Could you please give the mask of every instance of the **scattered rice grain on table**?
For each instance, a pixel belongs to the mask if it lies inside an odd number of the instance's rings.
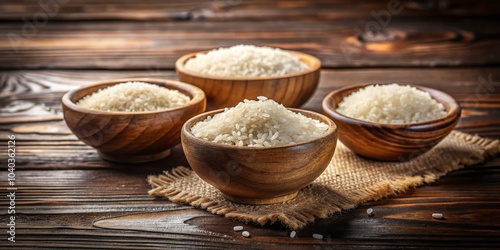
[[[250,237],[250,233],[247,231],[243,231],[242,234],[242,236],[247,237],[247,238]]]
[[[418,89],[409,85],[401,85],[393,83],[386,85],[370,85],[346,96],[338,105],[337,112],[346,116],[358,119],[363,120],[387,124],[395,124],[423,122],[436,119],[445,116],[446,112],[444,106],[431,97],[429,93]]]
[[[308,66],[302,62],[296,57],[287,52],[277,48],[263,47],[251,45],[237,45],[232,47],[213,49],[205,54],[200,53],[185,63],[186,69],[199,73],[213,75],[231,77],[281,76],[282,75],[301,72],[307,70]]]
[[[366,212],[367,212],[368,216],[370,216],[370,217],[374,215],[373,210],[372,208],[368,208]]]
[[[439,213],[433,213],[432,215],[432,219],[433,218],[438,220],[443,219],[444,215],[443,217],[443,214]]]
[[[319,121],[289,110],[282,105],[270,99],[261,96],[256,100],[245,100],[234,107],[224,111],[197,123],[191,129],[192,134],[199,138],[217,143],[241,146],[259,147],[284,145],[306,141],[322,136],[328,129],[328,125]]]
[[[149,83],[141,82],[125,82],[104,88],[82,98],[75,104],[92,110],[109,111],[134,112],[154,111],[177,107],[185,104],[190,101],[190,97],[176,90],[170,89]]]
[[[314,239],[318,239],[319,240],[323,239],[323,235],[321,234],[314,234],[312,235]]]

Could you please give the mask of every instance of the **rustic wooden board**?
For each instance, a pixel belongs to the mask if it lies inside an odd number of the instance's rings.
[[[187,206],[148,196],[146,177],[187,163],[180,146],[175,147],[169,158],[154,163],[129,165],[111,163],[101,160],[93,149],[79,142],[66,127],[60,115],[60,98],[67,90],[92,82],[111,78],[144,77],[176,78],[175,72],[168,70],[123,71],[47,70],[0,71],[0,143],[5,146],[7,134],[16,134],[17,166],[17,211],[16,248],[44,247],[49,248],[66,248],[157,249],[166,247],[191,248],[231,248],[252,249],[271,248],[310,249],[341,247],[364,249],[378,248],[395,249],[410,245],[417,248],[444,247],[475,248],[479,247],[494,248],[500,245],[499,223],[500,187],[497,181],[500,177],[500,157],[489,161],[485,165],[467,168],[451,173],[434,184],[415,189],[391,198],[365,204],[356,209],[318,221],[299,231],[295,240],[288,237],[289,231],[280,225],[257,226],[244,225],[253,236],[248,239],[233,231],[233,226],[243,224]],[[320,102],[327,93],[340,87],[358,83],[391,81],[416,83],[444,90],[456,98],[464,108],[464,116],[459,126],[460,130],[500,139],[500,83],[498,79],[499,67],[480,68],[414,69],[355,69],[323,70],[319,88],[304,108],[320,112]],[[438,221],[431,218],[433,211],[446,214],[446,220]],[[365,210],[370,207],[374,209],[375,217],[368,217]],[[325,235],[323,240],[312,239],[313,232]],[[12,249],[12,245],[0,240],[0,248]],[[0,182],[2,195],[6,195],[7,182]],[[1,171],[0,180],[6,180],[8,171]],[[0,210],[0,215],[6,216],[7,210]]]
[[[353,84],[383,82],[413,83],[442,90],[453,96],[464,109],[458,130],[500,140],[500,1],[428,0],[372,1],[360,0],[268,1],[220,0],[210,1],[188,0],[146,0],[141,2],[129,0],[54,0],[40,1],[18,0],[0,3],[0,146],[0,162],[6,162],[7,135],[16,135],[16,224],[16,244],[0,239],[0,249],[163,249],[167,248],[242,249],[331,249],[380,249],[423,248],[498,249],[500,245],[500,156],[479,165],[452,172],[436,182],[380,201],[369,202],[357,208],[314,223],[299,231],[295,239],[288,238],[289,232],[282,225],[244,226],[253,236],[247,239],[231,229],[243,224],[187,206],[148,196],[146,177],[187,163],[180,145],[174,148],[170,157],[153,163],[129,165],[104,162],[93,149],[83,144],[68,130],[61,116],[60,98],[67,91],[87,83],[114,78],[141,77],[177,78],[173,69],[175,60],[185,53],[242,43],[273,46],[310,53],[320,58],[323,64],[320,86],[303,108],[321,112],[321,100],[332,90]],[[7,171],[0,171],[0,195],[7,196]],[[403,10],[390,12],[390,2],[400,2]],[[433,211],[445,214],[446,220],[431,219]],[[312,239],[313,232],[323,234],[325,240]],[[371,206],[376,216],[368,217],[365,210]],[[1,218],[8,218],[8,210],[0,209]],[[0,204],[6,208],[7,200],[1,199]]]
[[[409,244],[415,247],[457,247],[470,248],[499,246],[498,208],[500,204],[498,194],[500,190],[496,181],[500,176],[500,167],[491,167],[456,171],[433,185],[419,188],[394,198],[366,204],[352,211],[317,222],[299,231],[296,239],[289,239],[287,230],[278,225],[263,227],[248,225],[244,227],[253,235],[249,241],[237,233],[232,231],[232,227],[241,224],[203,211],[146,196],[147,185],[145,179],[146,173],[139,169],[93,170],[44,170],[18,171],[21,180],[18,185],[20,189],[17,220],[18,224],[16,247],[74,247],[87,248],[154,249],[165,247],[253,248],[286,247],[296,249],[339,246],[359,248],[379,247],[396,249]],[[443,221],[433,220],[430,215],[434,212],[443,212],[448,218]],[[313,232],[325,235],[325,240],[312,240]],[[371,206],[375,212],[375,217],[367,217],[365,210]],[[1,241],[0,246],[8,247],[5,241]],[[0,179],[5,177],[3,171]],[[6,212],[0,211],[3,217]]]
[[[343,20],[339,21],[309,21],[287,20],[278,22],[270,20],[259,21],[203,22],[145,22],[119,21],[101,22],[97,21],[81,22],[54,22],[48,21],[46,25],[30,26],[21,22],[0,22],[0,67],[9,69],[26,68],[123,69],[173,69],[175,61],[182,55],[193,52],[238,44],[250,44],[263,45],[301,51],[319,57],[324,68],[341,67],[382,67],[431,66],[498,65],[500,58],[499,31],[500,20],[488,18],[466,18],[454,19],[444,22],[430,18],[420,19],[412,19],[393,17],[384,30],[373,18]]]
[[[487,136],[500,137],[495,131],[495,125],[499,125],[500,110],[499,96],[500,86],[499,75],[500,67],[483,67],[481,68],[412,69],[352,69],[322,70],[319,86],[315,93],[303,107],[310,110],[321,112],[321,100],[330,92],[335,89],[352,84],[377,83],[389,82],[408,83],[431,87],[447,92],[459,101],[464,110],[459,126],[466,132],[471,132],[475,129]],[[105,71],[93,70],[89,71],[71,70],[0,71],[0,104],[12,106],[13,113],[9,113],[7,108],[0,116],[0,124],[7,124],[14,119],[38,119],[50,121],[56,121],[62,119],[50,112],[43,113],[39,111],[44,111],[42,104],[60,111],[60,99],[65,92],[84,84],[88,84],[98,81],[116,78],[143,77],[156,77],[177,80],[175,72],[171,70],[157,69],[150,69],[143,71]],[[484,126],[493,130],[483,130]],[[35,110],[30,112],[30,108]]]
[[[180,20],[213,20],[217,21],[240,20],[274,20],[278,19],[285,20],[291,19],[312,20],[336,20],[355,17],[371,17],[382,11],[390,8],[397,9],[401,7],[404,11],[397,14],[403,16],[442,16],[463,17],[497,15],[500,11],[500,4],[494,0],[485,1],[461,0],[451,2],[447,0],[422,0],[380,1],[350,0],[278,1],[255,0],[251,1],[237,0],[221,0],[200,2],[195,0],[176,0],[172,1],[150,0],[138,2],[131,0],[122,1],[116,0],[103,2],[99,1],[76,0],[38,1],[21,0],[2,4],[0,8],[0,20],[17,20],[33,15],[38,12],[45,13],[53,20]],[[353,4],[357,8],[352,8]]]

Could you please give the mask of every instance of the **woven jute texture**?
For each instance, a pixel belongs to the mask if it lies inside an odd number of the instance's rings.
[[[279,222],[291,229],[299,229],[312,222],[317,218],[325,218],[341,211],[351,209],[367,201],[376,200],[399,193],[414,187],[435,181],[440,177],[451,171],[482,162],[489,157],[496,155],[500,152],[500,144],[498,140],[493,140],[454,131],[430,151],[407,162],[379,162],[369,160],[359,157],[339,142],[332,161],[325,171],[311,184],[301,190],[296,198],[282,203],[267,205],[244,205],[231,202],[225,199],[217,189],[201,180],[191,169],[181,166],[157,176],[149,176],[148,181],[152,187],[148,194],[164,197],[173,202],[183,203],[206,210],[212,213],[248,223],[254,223],[264,225]]]

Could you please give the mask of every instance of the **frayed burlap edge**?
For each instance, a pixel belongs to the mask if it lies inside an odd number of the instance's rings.
[[[169,186],[170,183],[181,178],[186,178],[195,174],[191,169],[181,166],[175,168],[170,172],[165,171],[163,174],[156,176],[149,176],[147,180],[152,187],[148,193],[151,195],[164,197],[175,203],[185,203],[195,207],[201,208],[217,215],[222,215],[227,218],[242,221],[246,223],[254,223],[262,225],[279,221],[285,226],[291,229],[297,230],[312,222],[317,218],[326,218],[334,214],[345,210],[352,209],[361,204],[371,200],[378,200],[389,196],[393,196],[424,184],[433,182],[451,171],[483,162],[489,157],[497,155],[500,151],[500,141],[481,137],[477,135],[472,135],[456,131],[452,131],[450,135],[463,140],[466,142],[480,147],[483,151],[472,156],[466,159],[461,159],[432,169],[432,171],[423,172],[416,176],[404,176],[395,178],[376,185],[377,186],[368,187],[350,194],[349,198],[336,195],[331,195],[332,190],[327,190],[328,187],[311,185],[303,189],[314,188],[325,188],[325,195],[315,204],[311,203],[309,207],[302,207],[298,210],[285,213],[281,212],[274,212],[262,215],[262,214],[243,213],[235,208],[230,201],[213,200],[209,198],[198,195],[188,193],[175,187]]]
[[[399,178],[394,178],[383,183],[379,183],[373,187],[369,187],[354,194],[353,199],[358,200],[362,203],[372,200],[377,200],[400,193],[407,191],[418,186],[434,182],[451,171],[460,169],[466,166],[470,166],[484,162],[487,158],[492,157],[500,153],[500,141],[486,138],[457,131],[452,131],[450,135],[474,145],[479,146],[485,152],[476,154],[469,158],[465,159],[459,159],[446,165],[442,165],[432,169],[432,171],[424,172],[417,176],[407,176]]]

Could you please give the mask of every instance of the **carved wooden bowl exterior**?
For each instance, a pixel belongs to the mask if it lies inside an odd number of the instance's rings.
[[[444,117],[434,120],[425,122],[408,124],[384,124],[359,120],[345,116],[336,112],[337,105],[342,101],[342,99],[358,89],[368,86],[369,84],[346,87],[332,92],[325,97],[322,104],[323,112],[333,120],[337,125],[339,129],[339,137],[340,141],[357,154],[372,159],[384,161],[408,161],[428,151],[448,135],[454,128],[460,119],[461,109],[452,97],[445,93],[434,89],[414,85],[410,85],[427,92],[436,100],[444,105],[447,113]]]
[[[168,156],[171,148],[180,143],[180,133],[183,124],[190,118],[205,111],[206,99],[203,91],[197,87],[184,83],[166,80],[143,78],[136,78],[132,79],[120,79],[101,82],[76,89],[65,94],[62,99],[62,105],[66,124],[77,137],[86,144],[96,148],[101,158],[111,161],[128,163],[154,161]],[[192,99],[183,106],[158,111],[138,112],[110,112],[91,110],[76,105],[75,103],[83,97],[105,87],[129,81],[137,81],[155,84],[171,89],[175,89],[188,96]]]
[[[309,69],[303,72],[281,76],[267,77],[225,77],[201,74],[187,70],[184,66],[185,63],[199,53],[206,53],[206,51],[202,52],[191,53],[183,56],[176,61],[176,71],[180,81],[192,84],[199,87],[206,93],[208,104],[208,109],[212,110],[215,109],[234,106],[245,99],[253,100],[260,96],[265,96],[278,102],[287,107],[295,108],[299,107],[309,99],[316,89],[319,81],[321,64],[320,60],[313,56],[299,52],[287,51],[294,56],[299,58],[302,62],[309,66]]]
[[[337,128],[334,122],[325,116],[311,111],[291,109],[304,115],[321,121],[329,125],[329,128],[322,137],[305,142],[290,145],[270,147],[253,147],[225,145],[204,140],[196,137],[190,132],[190,128],[199,121],[204,120],[207,116],[222,112],[222,110],[211,111],[197,116],[189,120],[182,128],[182,146],[187,159],[190,165],[200,178],[219,189],[227,199],[240,203],[249,204],[268,204],[280,202],[294,198],[300,189],[315,180],[325,169],[331,161],[337,143]]]

